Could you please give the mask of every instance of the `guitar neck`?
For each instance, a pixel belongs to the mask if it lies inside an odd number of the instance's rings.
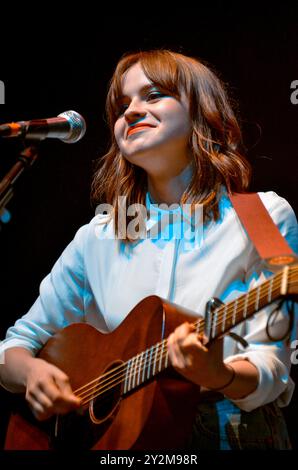
[[[238,324],[249,318],[262,308],[270,304],[283,296],[289,295],[289,286],[296,282],[298,267],[290,267],[286,266],[283,270],[256,287],[252,289],[247,293],[228,303],[221,306],[214,310],[207,321],[201,318],[193,324],[198,334],[205,334],[210,342],[226,334]],[[135,356],[126,363],[126,368],[123,392],[125,394],[153,377],[164,370],[169,366],[169,360],[167,350],[167,339],[164,340],[150,347],[150,348]]]
[[[228,333],[234,327],[252,316],[261,309],[275,301],[281,297],[287,295],[291,272],[291,268],[286,266],[283,271],[270,277],[270,278],[236,299],[215,309],[210,317],[207,321],[203,321],[203,326],[199,325],[199,333],[205,333],[210,342]]]

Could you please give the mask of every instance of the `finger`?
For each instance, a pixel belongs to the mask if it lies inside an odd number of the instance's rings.
[[[50,393],[50,397],[47,393],[40,392],[35,394],[34,400],[38,401],[43,407],[44,411],[47,415],[58,414],[65,414],[71,411],[79,406],[80,402],[76,396],[74,401],[72,396],[65,395],[61,393],[59,389],[54,389],[54,386],[53,389]],[[49,384],[46,390],[48,391],[50,388]]]
[[[194,351],[198,349],[202,351],[207,352],[208,350],[201,341],[196,333],[190,333],[182,339],[181,337],[179,342],[176,337],[174,333],[173,337],[171,339],[170,343],[177,352],[179,351],[183,354],[184,354],[190,351]]]
[[[44,388],[45,392],[40,389],[36,389],[27,393],[26,398],[38,418],[43,420],[48,418],[54,414],[65,413],[71,411],[72,407],[68,403],[66,404],[63,396],[59,390],[57,389],[48,393],[48,390],[52,387],[48,384]]]
[[[39,387],[42,393],[38,395],[38,390],[35,394],[35,397],[39,400],[41,396],[46,396],[50,402],[49,411],[56,413],[64,414],[80,406],[80,401],[73,393],[70,387],[69,382],[67,387],[68,379],[66,375],[63,383],[62,383],[60,382],[58,387],[56,376],[54,375],[51,379],[41,383]],[[64,383],[67,386],[63,386]]]
[[[48,396],[42,392],[36,392],[38,393],[31,394],[31,399],[35,402],[39,403],[42,407],[44,410],[48,410],[52,408],[53,407],[53,403],[52,400],[50,400]]]
[[[191,347],[193,346],[201,351],[206,352],[204,353],[208,352],[208,348],[205,346],[205,342],[203,337],[202,335],[198,335],[195,333],[191,334],[190,333],[188,340],[189,338],[189,344]]]
[[[170,360],[171,363],[173,367],[179,368],[183,368],[184,366],[183,356],[182,355],[179,347],[175,338],[175,336],[173,332],[168,338],[168,352]]]
[[[33,414],[39,421],[43,421],[49,418],[50,418],[53,413],[50,413],[47,409],[47,412],[39,401],[32,398],[29,404]]]
[[[61,395],[62,394],[60,389],[57,385],[53,377],[50,378],[50,379],[40,384],[40,390],[50,399],[52,403],[54,403],[58,400]]]
[[[194,331],[193,325],[189,323],[185,322],[176,328],[173,333],[174,335],[175,340],[176,340],[179,342],[183,341],[190,333]]]
[[[192,369],[195,363],[199,364],[201,360],[203,360],[207,352],[208,354],[208,349],[202,344],[198,338],[196,333],[191,333],[185,338],[184,342],[180,344],[174,343],[172,351],[173,355],[171,356],[171,360],[174,367],[180,370],[184,369]]]
[[[58,373],[54,375],[54,379],[55,383],[61,392],[66,395],[72,395],[73,393],[68,376],[66,374],[60,373],[62,374]]]
[[[177,352],[178,354],[177,347],[177,342],[176,342],[174,333],[172,333],[168,338],[167,345],[169,358],[171,363],[173,367],[178,367],[178,363]]]
[[[58,389],[60,393],[59,394],[58,400],[60,401],[62,398],[62,401],[67,403],[75,407],[79,406],[81,399],[74,394],[72,389],[70,383],[69,379],[67,375],[63,373],[54,376],[54,379],[55,385]]]

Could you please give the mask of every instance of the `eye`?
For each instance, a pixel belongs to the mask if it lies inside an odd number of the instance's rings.
[[[160,91],[156,90],[151,90],[153,91],[148,92],[146,96],[147,101],[152,101],[162,99],[160,98],[170,96]]]
[[[124,103],[119,103],[115,108],[115,114],[117,118],[124,114],[126,110],[129,106],[129,105],[130,104],[122,102]]]

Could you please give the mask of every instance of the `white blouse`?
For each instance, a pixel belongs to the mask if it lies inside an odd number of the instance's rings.
[[[156,295],[203,315],[206,303],[211,297],[218,297],[224,302],[232,300],[264,280],[269,273],[262,272],[260,260],[254,247],[248,238],[227,196],[223,194],[220,201],[220,219],[216,222],[210,222],[198,228],[199,236],[187,243],[171,230],[167,239],[161,237],[145,238],[133,244],[126,244],[114,238],[112,221],[106,215],[96,215],[88,224],[81,227],[55,264],[50,273],[41,283],[39,296],[27,314],[21,318],[7,331],[6,338],[2,343],[2,350],[17,346],[26,348],[36,353],[56,331],[74,322],[87,322],[103,332],[109,332],[116,328],[137,303],[147,296]],[[265,329],[269,314],[274,306],[270,305],[233,329],[250,344],[246,349],[227,335],[224,341],[224,351],[225,363],[241,358],[247,358],[258,368],[260,380],[257,389],[245,398],[233,401],[239,408],[249,411],[277,399],[278,406],[286,406],[290,401],[295,385],[289,376],[291,351],[288,341],[271,342],[268,338]],[[298,253],[298,228],[294,212],[287,201],[273,192],[259,193],[271,216],[294,251]],[[163,210],[152,204],[147,197],[150,214],[146,227],[148,231],[163,214]],[[278,337],[278,332],[284,331],[288,313],[282,312],[273,336]]]

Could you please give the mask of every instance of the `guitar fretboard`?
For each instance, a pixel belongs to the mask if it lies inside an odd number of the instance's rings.
[[[167,341],[163,339],[163,341],[152,346],[143,352],[135,356],[127,362],[125,377],[124,381],[123,394],[128,392],[145,382],[149,380],[157,374],[168,367]]]
[[[287,294],[289,285],[297,283],[298,266],[290,267],[286,266],[283,270],[256,287],[252,289],[247,293],[230,302],[219,307],[212,312],[208,322],[201,318],[193,324],[198,334],[205,334],[210,342],[224,335],[237,325],[277,299]],[[169,366],[169,360],[167,350],[167,339],[164,340],[152,346],[146,350],[130,359],[125,365],[123,392],[124,395],[149,380]]]

